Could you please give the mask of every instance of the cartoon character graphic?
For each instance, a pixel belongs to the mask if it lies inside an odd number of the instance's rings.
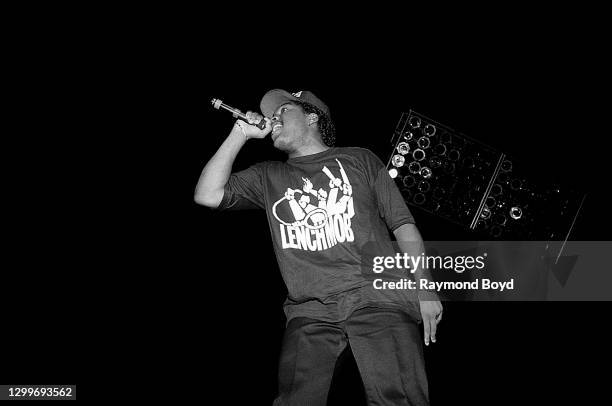
[[[340,161],[336,159],[339,167],[340,177],[336,177],[327,166],[323,166],[322,171],[329,179],[329,192],[322,187],[316,191],[310,179],[302,177],[302,187],[297,189],[288,188],[281,199],[274,203],[272,210],[274,217],[281,223],[281,232],[287,233],[289,239],[295,234],[306,242],[295,245],[308,247],[309,236],[318,240],[325,239],[327,243],[319,242],[317,246],[328,248],[345,240],[352,241],[353,234],[350,228],[351,219],[355,214],[352,194],[353,190],[345,170]],[[284,202],[288,202],[293,219],[282,219],[277,212],[278,205]]]

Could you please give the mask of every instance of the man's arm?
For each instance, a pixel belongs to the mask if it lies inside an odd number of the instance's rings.
[[[442,319],[442,306],[436,295],[434,295],[429,292],[419,292],[419,299],[421,314],[423,319],[425,344],[428,345],[430,340],[435,343],[437,324]],[[415,257],[421,256],[425,251],[422,238],[417,228],[414,224],[405,224],[395,229],[394,234],[401,250],[410,256]],[[419,281],[422,278],[430,279],[427,271],[420,266],[415,270],[414,275],[418,291]]]
[[[240,120],[237,120],[229,135],[214,155],[208,162],[203,170],[196,187],[194,199],[196,203],[212,208],[217,208],[223,199],[224,193],[224,187],[228,180],[231,174],[231,169],[237,155],[248,139],[253,138],[264,138],[271,130],[270,120],[266,118],[266,127],[262,130],[255,126],[246,123]],[[256,113],[248,112],[249,123],[257,123],[263,117]]]

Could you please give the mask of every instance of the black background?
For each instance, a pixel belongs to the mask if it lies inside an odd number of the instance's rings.
[[[430,25],[439,36],[421,35],[410,25],[376,36],[344,34],[344,39],[333,43],[322,33],[305,32],[295,27],[240,36],[240,47],[223,40],[222,33],[197,24],[157,23],[110,41],[101,34],[90,41],[78,41],[78,31],[68,30],[59,37],[37,36],[25,53],[37,55],[35,63],[23,63],[28,91],[22,97],[31,110],[19,131],[16,191],[18,211],[11,212],[10,270],[3,286],[3,351],[0,369],[3,383],[77,382],[95,391],[110,382],[130,382],[172,396],[190,396],[193,387],[199,391],[196,397],[219,395],[225,404],[270,404],[275,396],[277,366],[284,321],[281,305],[286,292],[273,253],[264,212],[215,213],[192,202],[199,173],[232,127],[232,115],[214,110],[208,101],[214,97],[244,110],[258,109],[260,98],[268,89],[311,90],[330,106],[337,129],[338,145],[371,148],[385,163],[391,151],[390,139],[402,111],[414,110],[511,155],[539,175],[579,186],[589,194],[570,238],[576,240],[608,240],[609,221],[604,192],[607,187],[607,129],[603,114],[600,50],[589,34],[578,35],[572,23],[542,27],[537,19],[526,24],[508,24],[495,31],[495,21],[465,37],[461,25],[441,35],[439,20]],[[595,397],[605,392],[599,367],[608,365],[610,334],[605,327],[609,306],[601,302],[573,303],[446,303],[437,343],[426,350],[432,405],[551,402]],[[348,364],[329,394],[333,404],[364,404],[361,385],[354,364]],[[413,209],[424,240],[471,239],[470,234],[457,226]],[[283,159],[267,139],[249,141],[235,161],[235,171],[265,159]]]

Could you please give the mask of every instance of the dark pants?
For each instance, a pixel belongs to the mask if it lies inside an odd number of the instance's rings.
[[[427,381],[419,326],[404,313],[396,310],[373,308],[366,308],[354,312],[348,320],[338,323],[325,322],[302,317],[292,319],[287,326],[284,336],[279,368],[279,395],[274,402],[274,406],[287,405],[311,406],[325,405],[337,360],[349,343],[362,378],[369,405],[429,405]]]

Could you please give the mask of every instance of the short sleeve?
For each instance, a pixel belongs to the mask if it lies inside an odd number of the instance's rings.
[[[263,189],[263,164],[256,164],[244,170],[232,174],[229,179],[224,188],[224,195],[220,204],[217,210],[239,210],[264,208]]]
[[[379,213],[385,222],[387,226],[392,232],[404,224],[414,224],[414,219],[402,196],[395,183],[384,166],[378,170],[374,186],[378,202]]]

